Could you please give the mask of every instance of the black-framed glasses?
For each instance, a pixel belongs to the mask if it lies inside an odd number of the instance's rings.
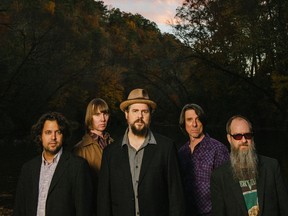
[[[253,137],[253,133],[246,133],[244,134],[232,134],[234,135],[230,134],[230,136],[231,136],[236,140],[241,140],[243,137],[244,135],[245,139],[252,139]]]

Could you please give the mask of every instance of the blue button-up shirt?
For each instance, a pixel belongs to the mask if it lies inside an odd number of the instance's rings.
[[[212,170],[216,168],[222,164],[229,159],[229,153],[228,149],[225,145],[218,141],[212,138],[206,133],[202,141],[195,146],[193,153],[192,154],[189,145],[190,141],[184,144],[179,150],[179,158],[182,175],[187,208],[187,215],[191,216],[196,215],[208,215],[211,213],[212,207],[210,189],[210,179]]]

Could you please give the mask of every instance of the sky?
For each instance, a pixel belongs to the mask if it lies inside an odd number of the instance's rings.
[[[145,18],[156,23],[158,27],[163,33],[165,32],[172,33],[172,30],[168,23],[169,21],[172,22],[176,13],[176,8],[182,5],[183,0],[102,0],[107,7],[108,9],[117,8],[124,12],[135,14],[137,13],[141,15]]]

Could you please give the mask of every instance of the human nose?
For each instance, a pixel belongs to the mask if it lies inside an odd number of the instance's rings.
[[[241,141],[245,143],[246,141],[247,143],[247,140],[244,135],[243,135],[241,139]]]
[[[57,136],[57,133],[56,135],[57,132],[52,132],[51,134],[51,138],[52,140],[56,140]]]
[[[105,114],[103,113],[100,114],[100,119],[101,121],[105,121]]]
[[[144,112],[143,111],[139,111],[137,112],[139,120],[141,118],[143,118]]]
[[[192,120],[192,125],[193,127],[197,127],[197,121],[196,120]]]

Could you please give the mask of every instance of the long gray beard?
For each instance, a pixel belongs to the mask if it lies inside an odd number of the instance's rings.
[[[257,164],[258,160],[257,159],[257,155],[255,151],[255,146],[253,141],[252,144],[250,148],[245,151],[239,151],[239,149],[231,148],[231,152],[230,157],[232,169],[233,176],[237,181],[241,180],[252,179],[256,179],[258,174],[257,169]]]

